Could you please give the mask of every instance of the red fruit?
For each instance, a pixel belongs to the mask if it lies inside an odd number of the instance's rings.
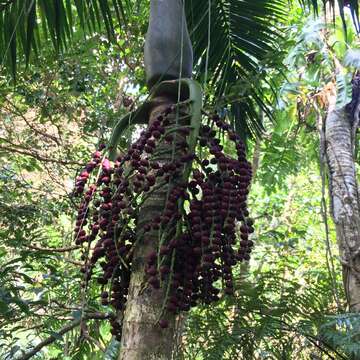
[[[148,281],[151,286],[155,289],[159,289],[160,287],[160,283],[157,277],[153,276],[154,277],[150,277]]]
[[[140,156],[139,152],[133,152],[132,157],[134,160],[140,160]]]
[[[168,142],[172,142],[174,139],[173,135],[169,134],[165,136],[165,140]]]
[[[199,247],[195,247],[193,250],[194,254],[197,255],[201,255],[202,253],[202,249]]]
[[[101,297],[104,298],[108,298],[108,294],[109,295],[107,291],[105,291],[101,293]]]
[[[243,233],[240,235],[242,240],[247,240],[248,238],[248,234],[246,233],[247,234]]]
[[[103,298],[102,297],[101,303],[104,307],[105,306],[109,305],[109,301],[107,299]]]
[[[106,230],[106,228],[108,224],[108,220],[106,219],[102,219],[99,224],[100,228],[104,230]]]
[[[152,266],[146,270],[146,273],[151,276],[155,276],[157,273],[157,271],[155,267],[153,266]]]
[[[169,244],[169,248],[172,249],[173,249],[179,246],[179,241],[176,239],[172,239]],[[153,227],[155,230],[155,225]]]
[[[241,248],[242,247],[247,247],[248,245],[248,241],[244,240],[240,241]]]
[[[159,163],[157,162],[153,162],[150,164],[151,168],[155,169],[159,169],[160,167]]]
[[[163,329],[168,328],[169,324],[169,322],[167,320],[163,319],[162,318],[159,322],[159,326]]]
[[[146,143],[149,147],[154,148],[156,146],[155,141],[154,141],[150,139],[148,139]]]
[[[86,235],[86,234],[85,230],[80,230],[77,235],[78,237],[82,237]]]
[[[112,204],[110,201],[109,203],[105,203],[101,205],[101,209],[106,210],[110,210],[112,206]]]
[[[171,219],[167,216],[162,216],[162,224],[167,224],[170,220]]]
[[[111,170],[111,165],[109,160],[108,159],[104,159],[103,163],[102,164],[102,168],[103,170],[108,172],[109,171]]]
[[[110,182],[110,177],[106,176],[105,176],[101,178],[102,183],[107,184],[111,183]]]
[[[201,239],[202,244],[205,245],[205,246],[210,244],[210,239],[208,237],[202,236]]]
[[[147,256],[147,260],[149,264],[153,264],[156,261],[157,255],[155,251],[150,252]]]
[[[175,304],[171,303],[170,302],[167,306],[167,310],[173,313],[175,313],[177,310],[177,306]]]
[[[97,282],[102,285],[103,285],[107,284],[107,280],[101,277],[97,279]]]
[[[205,147],[207,144],[207,140],[205,138],[201,138],[199,141],[199,143],[201,147]]]
[[[240,228],[241,233],[244,234],[248,234],[249,233],[248,229],[249,230],[247,226],[246,225],[242,225]]]
[[[105,250],[103,248],[99,247],[95,247],[94,249],[93,256],[96,257],[100,257],[104,255],[105,254]]]
[[[146,178],[149,184],[150,185],[154,185],[156,180],[155,176],[150,174],[151,175],[147,175]]]
[[[118,264],[119,260],[119,259],[118,257],[114,257],[109,261],[109,265],[114,266]]]
[[[167,255],[169,253],[170,249],[168,246],[161,246],[160,249],[160,255]]]
[[[126,207],[127,206],[125,201],[120,201],[118,204],[119,208],[121,209],[125,209]]]
[[[103,241],[103,245],[104,247],[108,247],[111,246],[114,242],[115,241],[111,238],[109,238]]]
[[[88,178],[89,177],[89,173],[87,171],[83,171],[82,173],[81,171],[80,177],[84,179],[84,180]]]
[[[165,274],[164,275],[169,273],[170,272],[170,268],[169,267],[164,265],[165,266],[161,266],[160,269],[161,274]]]
[[[92,157],[95,158],[100,158],[101,156],[101,152],[99,151],[95,151],[97,152],[93,153]]]

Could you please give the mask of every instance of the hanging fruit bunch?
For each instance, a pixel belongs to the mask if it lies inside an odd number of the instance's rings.
[[[165,293],[163,312],[177,313],[188,310],[200,303],[207,304],[219,300],[221,291],[229,295],[233,294],[232,272],[235,264],[249,259],[253,243],[248,236],[254,231],[247,207],[247,197],[252,173],[251,166],[245,156],[245,147],[240,138],[223,119],[216,115],[195,117],[188,115],[191,110],[184,102],[167,108],[153,120],[126,152],[111,162],[107,157],[104,145],[95,154],[77,179],[75,191],[81,199],[75,229],[75,243],[83,246],[85,287],[95,273],[101,288],[101,301],[103,305],[111,305],[117,310],[123,309],[127,298],[135,246],[145,240],[148,234],[157,234],[158,244],[147,255],[145,268],[148,284],[156,290],[161,288]],[[155,190],[166,187],[167,195],[163,210],[139,232],[138,219],[139,210]],[[235,158],[224,152],[223,142],[230,140]],[[120,337],[121,326],[113,319],[112,333]],[[161,319],[158,324],[164,328],[168,326],[166,319]]]

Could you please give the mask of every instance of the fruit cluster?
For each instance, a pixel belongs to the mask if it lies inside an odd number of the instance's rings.
[[[75,194],[82,196],[76,223],[75,234],[75,244],[83,244],[87,250],[84,254],[85,264],[82,269],[86,283],[98,269],[95,265],[99,262],[101,274],[96,281],[102,286],[101,301],[104,305],[110,304],[117,310],[121,310],[125,304],[130,280],[133,252],[139,232],[136,228],[138,211],[146,198],[159,187],[165,185],[169,188],[164,209],[145,227],[143,237],[148,232],[157,232],[160,239],[156,250],[147,254],[145,270],[148,282],[154,289],[163,288],[165,295],[163,311],[174,313],[187,310],[201,302],[208,304],[219,299],[221,288],[225,294],[233,294],[232,269],[239,262],[249,259],[253,243],[248,236],[254,231],[247,207],[247,196],[252,174],[251,167],[245,156],[245,147],[241,140],[219,116],[215,115],[208,118],[208,125],[202,125],[197,136],[197,154],[190,152],[188,140],[193,129],[188,125],[173,124],[169,119],[176,112],[177,106],[171,106],[159,115],[131,146],[126,153],[120,156],[112,164],[102,153],[104,146],[94,153],[91,160],[76,180]],[[159,161],[158,150],[165,147],[173,148],[176,155],[171,161]],[[234,158],[224,153],[219,134],[225,134],[232,143]],[[121,326],[113,318],[112,323],[112,333],[120,337]],[[161,319],[158,324],[164,328],[168,326],[166,319]],[[90,178],[96,178],[92,184],[88,184]],[[95,246],[90,245],[96,240]]]

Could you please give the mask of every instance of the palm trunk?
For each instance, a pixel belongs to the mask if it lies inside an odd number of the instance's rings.
[[[150,221],[161,214],[165,205],[169,188],[175,184],[169,184],[159,188],[151,194],[143,204],[139,214],[137,226],[138,240],[133,257],[133,262],[129,290],[123,324],[120,354],[118,360],[171,360],[176,341],[176,320],[174,315],[166,314],[169,325],[167,329],[161,329],[158,323],[160,317],[164,318],[163,311],[163,303],[166,297],[164,289],[154,290],[147,284],[145,272],[145,258],[150,252],[158,250],[158,235],[156,231],[147,233],[145,241],[140,238],[144,228]],[[191,44],[186,22],[182,0],[150,0],[150,21],[145,44],[145,62],[147,82],[150,89],[157,83],[167,79],[190,78],[192,74],[192,67],[193,57]],[[176,102],[176,97],[166,94],[152,100],[153,107],[149,115],[149,124],[168,107]],[[173,155],[172,145],[164,143],[159,146],[159,156],[153,155],[159,163],[170,161]],[[175,114],[169,121],[175,123]],[[177,140],[185,140],[184,137]],[[183,114],[179,114],[181,119]]]
[[[188,31],[183,2],[180,0],[150,0],[150,21],[145,43],[144,59],[146,71],[147,83],[151,87],[158,82],[171,79],[188,78],[192,78],[193,56],[193,51]]]
[[[172,359],[173,349],[176,343],[176,319],[174,315],[166,314],[166,318],[169,322],[169,327],[166,329],[161,329],[158,323],[160,316],[162,319],[163,304],[165,297],[165,291],[162,289],[156,290],[152,289],[147,282],[145,271],[145,259],[148,254],[153,251],[158,251],[158,235],[157,231],[150,231],[145,235],[146,242],[139,237],[140,241],[136,244],[128,297],[124,318],[120,354],[118,360],[168,360]],[[159,188],[150,195],[144,202],[140,211],[137,225],[138,233],[142,234],[145,226],[153,219],[161,214],[164,208],[170,183]],[[168,97],[159,97],[154,100],[155,105],[150,112],[150,124],[163,110],[176,102],[175,100]],[[170,161],[172,156],[172,145],[164,143],[159,146],[160,157],[154,154],[154,159],[160,163]],[[175,113],[172,118],[169,118],[171,123],[175,122]]]
[[[334,104],[330,104],[328,114],[325,125],[325,145],[326,155],[329,171],[329,183],[330,191],[332,216],[336,227],[336,232],[340,255],[343,268],[343,280],[350,311],[355,312],[360,311],[360,222],[359,199],[358,188],[356,176],[354,156],[354,143],[352,137],[353,132],[352,121],[344,108],[336,110]]]

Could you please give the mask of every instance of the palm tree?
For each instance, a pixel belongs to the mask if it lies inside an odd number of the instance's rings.
[[[156,230],[147,234],[147,240],[137,245],[134,256],[136,260],[134,260],[130,282],[129,292],[124,315],[119,360],[134,359],[171,359],[175,342],[174,338],[176,330],[175,315],[167,316],[170,326],[164,331],[158,324],[158,320],[161,316],[163,300],[166,296],[166,289],[153,290],[148,285],[145,269],[146,255],[153,251],[157,251],[159,241]],[[145,46],[145,62],[147,82],[150,88],[162,81],[181,77],[190,78],[192,73],[193,54],[184,11],[181,1],[177,0],[171,0],[165,1],[151,0],[150,21]],[[138,227],[138,234],[143,233],[145,226],[154,218],[160,215],[165,207],[169,188],[173,185],[169,184],[156,190],[143,204],[139,214]],[[177,102],[177,81],[171,83],[174,88],[174,95],[166,93],[153,97],[146,122],[150,124],[166,109]],[[163,144],[161,157],[156,156],[156,160],[160,163],[172,160],[172,144]]]
[[[271,118],[271,113],[264,97],[261,83],[265,81],[271,86],[270,80],[266,78],[266,67],[271,53],[273,57],[272,65],[276,64],[277,42],[281,33],[279,26],[285,17],[288,0],[200,0],[183,2],[179,0],[151,0],[150,24],[145,47],[145,62],[148,85],[150,89],[156,84],[164,80],[195,76],[206,87],[212,88],[212,96],[206,95],[207,100],[219,108],[223,108],[229,98],[231,103],[228,109],[232,117],[234,126],[241,136],[258,135],[262,132],[262,124],[257,115],[260,109]],[[8,0],[0,2],[0,26],[4,31],[0,31],[0,52],[2,61],[15,79],[19,60],[23,57],[26,64],[36,60],[42,43],[50,39],[56,52],[65,51],[67,44],[71,41],[76,14],[83,30],[91,32],[104,25],[109,39],[115,41],[113,19],[115,15],[121,25],[131,16],[131,6],[128,1],[120,0],[107,1],[31,0]],[[121,352],[119,359],[171,359],[176,331],[175,317],[169,318],[170,326],[166,331],[160,329],[154,321],[162,302],[162,293],[151,291],[144,286],[143,258],[145,254],[156,242],[155,237],[150,245],[139,244],[135,251],[135,258],[126,310],[124,315]],[[157,215],[165,203],[167,188],[163,187],[152,194],[140,211],[139,234],[148,220]],[[148,118],[149,123],[162,110],[177,101],[172,92],[153,97]],[[353,11],[355,19],[357,15],[357,0],[347,1]],[[317,0],[300,1],[318,8]],[[344,0],[338,2],[343,17]],[[333,0],[329,4],[336,6]]]

